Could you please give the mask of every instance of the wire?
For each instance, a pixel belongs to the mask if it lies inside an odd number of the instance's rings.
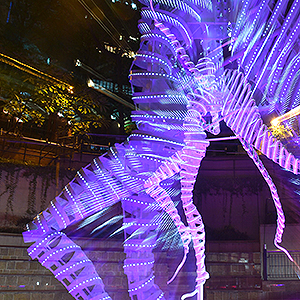
[[[86,2],[82,0],[78,0],[81,5],[85,8],[94,19],[104,30],[114,41],[115,42],[122,48],[124,47],[119,43],[119,42],[114,36],[112,32],[110,30],[101,20],[90,8],[86,3]]]
[[[122,25],[126,30],[128,34],[129,33],[132,32],[132,29],[127,26],[127,25],[120,17],[112,7],[110,4],[111,4],[111,1],[109,0],[105,0],[107,4],[110,8],[113,13],[118,19]],[[127,42],[125,43],[128,45],[130,45]],[[136,33],[132,34],[135,35],[135,34]]]
[[[37,69],[19,61],[2,53],[0,53],[0,62],[2,62],[23,71],[36,77],[38,77],[44,80],[47,80],[51,82],[59,83],[69,88],[70,88],[70,84],[69,84],[54,77]]]
[[[132,49],[126,49],[114,35],[112,32],[103,22],[92,10],[84,0],[78,0],[80,4],[84,7],[93,18],[104,30],[112,39],[124,52],[126,52]],[[105,18],[106,18],[116,31],[119,36],[120,36],[119,32],[117,30],[108,19],[104,14],[102,10],[91,0],[93,3]]]
[[[107,18],[105,14],[93,0],[90,0],[103,16],[108,22],[111,26],[116,32],[119,35],[117,36],[121,36],[121,35],[118,30],[111,22],[109,19],[110,18]],[[133,51],[130,46],[127,42],[126,40],[124,41],[127,46],[129,50]],[[116,16],[122,24],[124,26],[123,22],[121,20],[117,14],[115,14]],[[121,44],[120,41],[119,44]]]

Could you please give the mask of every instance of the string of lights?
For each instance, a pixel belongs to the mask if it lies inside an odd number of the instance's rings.
[[[2,53],[0,53],[0,61],[4,63],[12,66],[19,69],[20,70],[39,78],[43,80],[50,81],[51,83],[60,84],[68,88],[69,89],[73,89],[73,88],[70,84],[41,71],[31,66],[9,56]]]

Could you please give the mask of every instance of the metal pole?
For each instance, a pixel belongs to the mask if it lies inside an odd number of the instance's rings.
[[[267,280],[268,279],[267,276],[268,278],[267,269],[267,246],[268,245],[264,244],[263,253],[263,280]]]
[[[204,298],[204,283],[201,283],[198,287],[198,289],[197,300],[203,300]]]

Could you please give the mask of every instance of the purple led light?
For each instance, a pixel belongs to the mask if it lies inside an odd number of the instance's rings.
[[[168,282],[175,280],[187,258],[190,247],[194,247],[196,259],[195,291],[184,294],[181,300],[197,295],[197,300],[203,300],[203,286],[208,276],[205,267],[205,230],[201,215],[193,203],[193,189],[200,165],[209,143],[206,139],[206,131],[215,134],[220,133],[220,120],[224,120],[240,140],[246,151],[258,168],[270,189],[278,217],[274,244],[293,261],[287,250],[279,245],[282,239],[285,219],[276,187],[256,153],[256,149],[283,168],[297,175],[300,171],[300,160],[289,152],[264,124],[253,92],[259,90],[264,95],[262,101],[269,102],[269,110],[280,104],[283,111],[300,102],[299,66],[300,62],[295,46],[299,36],[299,10],[298,0],[294,1],[286,14],[287,1],[278,0],[273,8],[264,0],[258,2],[244,1],[235,7],[237,19],[232,19],[228,8],[227,17],[216,11],[210,11],[213,7],[211,1],[197,0],[149,0],[150,7],[143,10],[140,24],[141,44],[133,62],[130,77],[133,90],[133,100],[137,108],[132,117],[139,128],[123,143],[115,145],[105,154],[80,171],[59,196],[55,198],[47,209],[36,217],[27,227],[23,240],[34,243],[28,250],[30,257],[36,258],[59,279],[76,299],[112,299],[105,291],[104,285],[91,262],[80,248],[61,231],[78,221],[91,222],[99,212],[121,200],[123,209],[124,251],[126,255],[124,271],[128,278],[128,292],[131,299],[146,300],[151,291],[151,300],[166,300],[163,291],[156,285],[153,267],[155,263],[153,251],[157,242],[157,229],[163,221],[163,214],[176,226],[183,250],[183,254],[176,270]],[[236,59],[232,58],[232,63],[237,63],[237,69],[222,70],[223,48],[229,44],[233,54],[237,54]],[[175,204],[180,196],[187,224],[183,223]],[[233,28],[231,41],[223,35],[229,22]],[[212,115],[212,124],[206,124],[205,117],[208,112]],[[181,185],[177,188],[169,188],[169,184],[178,181]],[[142,240],[140,232],[149,238]],[[283,26],[280,18],[286,15]]]

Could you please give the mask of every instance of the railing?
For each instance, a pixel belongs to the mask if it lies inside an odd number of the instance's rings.
[[[91,134],[84,137],[62,137],[53,142],[41,139],[23,137],[19,137],[15,135],[10,135],[2,131],[0,134],[0,156],[3,158],[11,159],[17,162],[31,163],[42,166],[53,165],[57,165],[58,161],[63,166],[67,168],[75,168],[77,169],[90,162],[95,157],[103,154],[109,149],[109,145],[113,144],[116,142],[122,141],[127,137],[124,135],[100,134]]]
[[[294,264],[290,261],[284,253],[277,251],[267,251],[267,279],[270,280],[280,279],[287,280],[298,280],[300,274],[297,274],[296,271]],[[290,253],[295,261],[299,266],[300,263],[300,251],[290,251]]]

